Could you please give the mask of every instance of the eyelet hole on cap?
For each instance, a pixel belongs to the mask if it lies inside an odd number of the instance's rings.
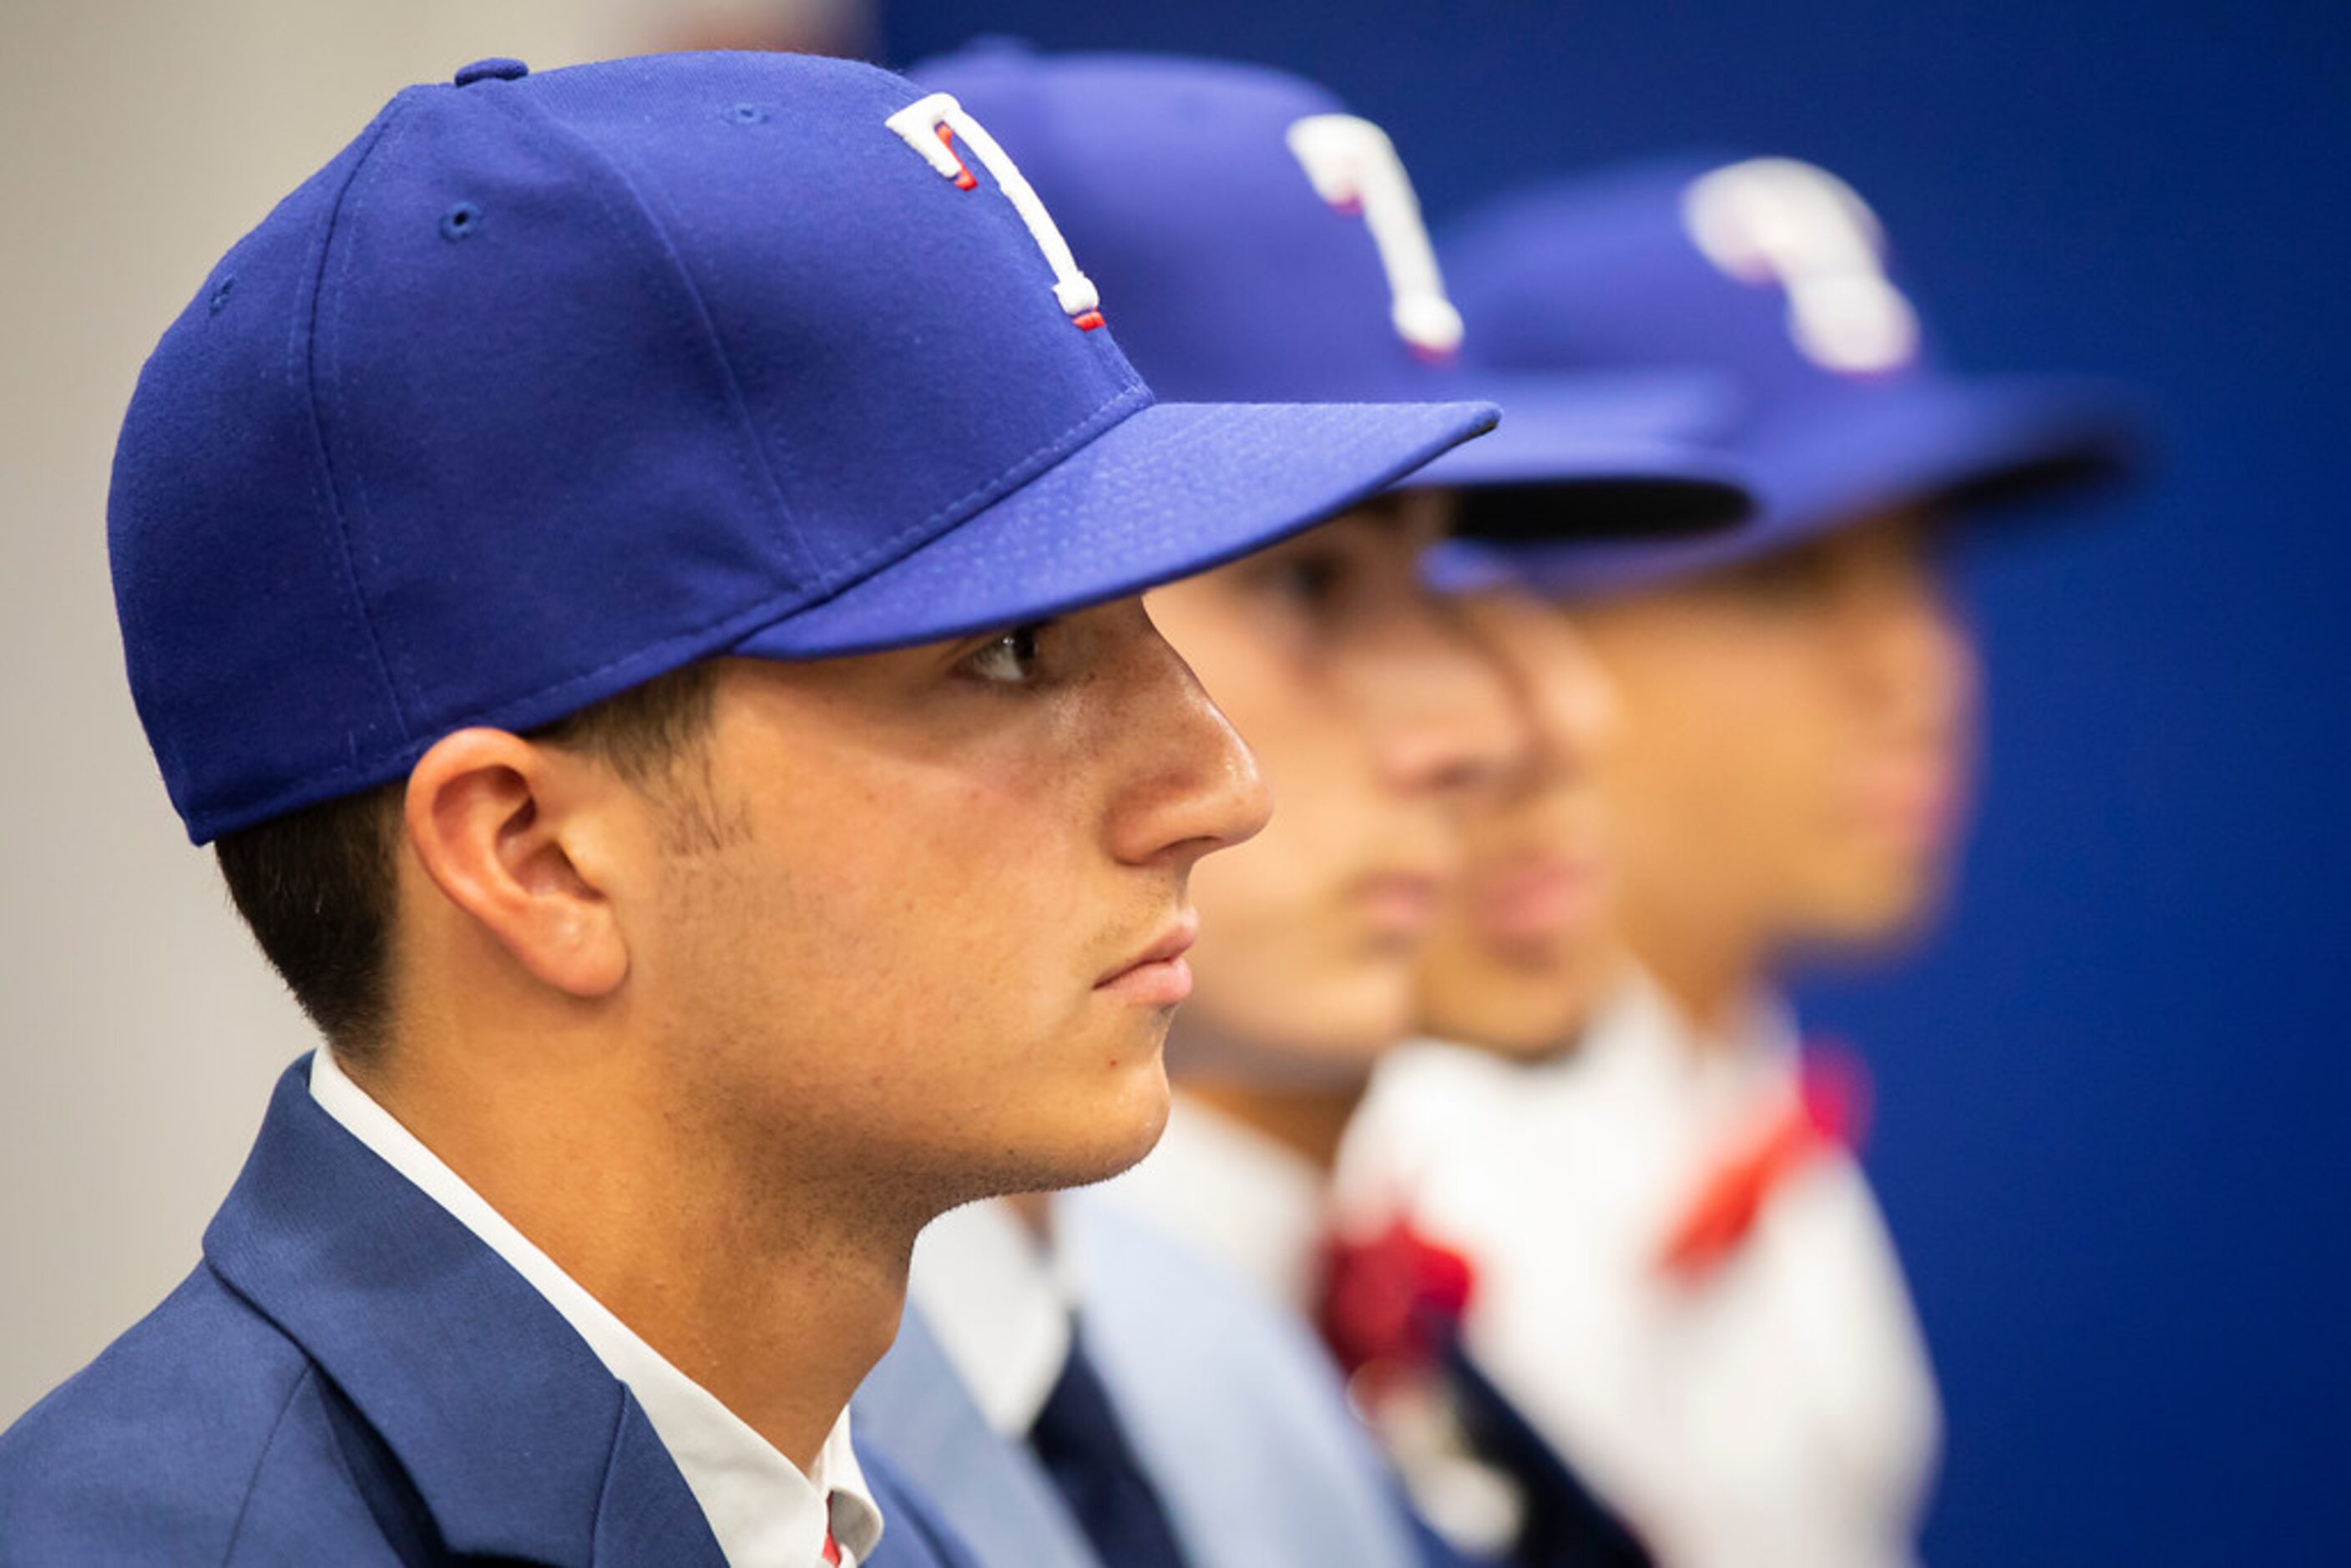
[[[222,277],[212,290],[207,302],[209,314],[216,314],[224,308],[235,288],[236,276],[233,274]]]
[[[768,111],[758,105],[747,102],[734,104],[721,111],[721,118],[739,125],[751,125],[766,121],[768,117]]]
[[[477,230],[481,221],[481,213],[476,205],[469,202],[461,202],[451,208],[440,220],[440,229],[444,238],[454,241],[465,238]]]

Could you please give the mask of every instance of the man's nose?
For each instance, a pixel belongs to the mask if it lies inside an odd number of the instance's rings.
[[[1253,752],[1175,650],[1150,630],[1148,697],[1121,710],[1132,732],[1145,737],[1140,766],[1123,789],[1113,827],[1113,852],[1123,862],[1187,867],[1205,855],[1245,842],[1265,828],[1273,810],[1273,795]]]
[[[1880,585],[1856,617],[1856,664],[1873,700],[1906,730],[1940,733],[1964,720],[1974,698],[1976,657],[1971,633],[1938,576],[1920,570]]]

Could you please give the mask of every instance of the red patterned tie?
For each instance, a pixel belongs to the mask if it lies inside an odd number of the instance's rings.
[[[1838,1047],[1823,1043],[1804,1050],[1796,1092],[1774,1110],[1768,1120],[1724,1155],[1668,1233],[1656,1263],[1661,1271],[1694,1284],[1707,1279],[1748,1236],[1776,1186],[1821,1155],[1856,1145],[1866,1124],[1869,1102],[1868,1074],[1858,1058]]]

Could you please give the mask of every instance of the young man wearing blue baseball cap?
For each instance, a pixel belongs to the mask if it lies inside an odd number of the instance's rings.
[[[844,1406],[895,1330],[914,1232],[973,1197],[1104,1176],[1148,1149],[1167,1111],[1160,1045],[1186,975],[1191,866],[1260,828],[1269,802],[1251,757],[1143,612],[1139,591],[1229,560],[1351,506],[1493,419],[1482,403],[1242,407],[1156,402],[1111,340],[1099,295],[1017,167],[962,109],[870,67],[787,56],[702,54],[531,73],[496,59],[404,94],[225,257],[147,363],[119,443],[109,528],[131,682],[167,787],[327,1045],[288,1071],[195,1271],[168,1301],[0,1438],[0,1555],[13,1562],[522,1560],[787,1564],[959,1561],[959,1550],[851,1446]]]
[[[1667,367],[1721,376],[1729,411],[1719,439],[1759,477],[1766,510],[1738,540],[1575,549],[1525,540],[1506,552],[1523,579],[1562,605],[1615,690],[1622,727],[1582,811],[1561,816],[1561,791],[1499,801],[1473,826],[1473,871],[1430,948],[1425,1014],[1432,1034],[1477,1046],[1427,1045],[1389,1062],[1348,1148],[1349,1187],[1463,1251],[1478,1273],[1463,1316],[1466,1351],[1668,1563],[1886,1564],[1909,1561],[1938,1437],[1936,1391],[1897,1260],[1849,1144],[1864,1111],[1856,1070],[1830,1053],[1801,1051],[1776,977],[1807,956],[1871,954],[1916,932],[1938,902],[1959,827],[1976,714],[1973,646],[1945,591],[1937,534],[1994,497],[2117,466],[2128,454],[2131,419],[2110,390],[2052,380],[1958,376],[1932,359],[1914,305],[1886,272],[1876,219],[1844,183],[1812,166],[1775,159],[1654,168],[1509,197],[1465,225],[1445,254],[1468,319],[1502,366]]]
[[[1188,1087],[1170,1124],[1176,1165],[1143,1188],[950,1215],[923,1239],[905,1333],[859,1399],[864,1429],[883,1433],[972,1541],[1065,1565],[1241,1562],[1410,1564],[1433,1551],[1360,1428],[1290,1286],[1314,1270],[1323,1159],[1301,1109],[1331,1134],[1376,1058],[1409,1027],[1417,949],[1439,892],[1459,869],[1461,810],[1515,759],[1524,722],[1492,662],[1419,576],[1419,556],[1445,529],[1453,501],[1419,487],[1237,564],[1154,591],[1153,615],[1257,746],[1283,807],[1281,821],[1222,878],[1201,878],[1196,990],[1170,1053]],[[1273,71],[1202,60],[1036,53],[996,46],[914,68],[997,127],[1122,306],[1121,327],[1146,373],[1196,396],[1350,401],[1426,398],[1457,383],[1458,329],[1404,173],[1384,135],[1311,85]],[[1666,528],[1723,517],[1740,502],[1725,466],[1671,439],[1657,386],[1622,401],[1551,381],[1527,418],[1506,413],[1499,455],[1435,471],[1492,499],[1543,486],[1549,516]],[[1175,1235],[1203,1207],[1215,1210],[1212,1238]],[[1165,1213],[1155,1197],[1173,1186],[1191,1211]]]

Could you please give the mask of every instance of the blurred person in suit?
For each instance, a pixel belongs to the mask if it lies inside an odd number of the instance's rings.
[[[1473,818],[1471,869],[1439,924],[1424,973],[1425,1043],[1390,1059],[1348,1140],[1345,1191],[1356,1229],[1401,1223],[1462,1259],[1460,1349],[1667,1564],[1851,1568],[1909,1562],[1937,1458],[1940,1410],[1925,1346],[1890,1239],[1852,1148],[1867,1113],[1866,1080],[1851,1056],[1802,1045],[1780,978],[1804,961],[1882,959],[1918,936],[1945,897],[1962,828],[1978,715],[1977,658],[1945,570],[1949,530],[2021,496],[2117,471],[2134,446],[2129,401],[2093,382],[1961,375],[1944,367],[1886,262],[1876,216],[1843,181],[1789,159],[1653,165],[1510,194],[1463,223],[1443,252],[1479,358],[1511,374],[1557,365],[1711,374],[1721,400],[1716,442],[1756,476],[1764,509],[1752,529],[1710,542],[1574,549],[1525,539],[1502,549],[1513,576],[1555,607],[1550,619],[1489,625],[1519,661],[1613,688],[1615,734],[1593,772],[1556,769]]]
[[[1346,1563],[1365,1568],[1452,1557],[1413,1515],[1353,1416],[1311,1322],[1327,1160],[1373,1061],[1410,1029],[1419,946],[1460,857],[1466,801],[1519,764],[1524,724],[1504,674],[1418,566],[1452,516],[1513,517],[1535,492],[1562,530],[1680,529],[1727,520],[1744,506],[1724,466],[1668,438],[1688,414],[1671,387],[1595,388],[1532,377],[1486,454],[1441,464],[1418,485],[1265,553],[1154,593],[1151,612],[1209,688],[1233,706],[1280,797],[1281,821],[1241,875],[1193,884],[1204,925],[1170,1069],[1179,1077],[1168,1177],[1194,1204],[1171,1213],[1150,1197],[1160,1186],[975,1207],[935,1223],[917,1248],[906,1327],[858,1399],[860,1428],[883,1437],[982,1553],[1074,1563]],[[994,45],[912,68],[991,125],[1090,260],[1128,350],[1176,395],[1384,402],[1457,384],[1458,322],[1442,291],[1408,184],[1384,136],[1307,82],[1258,68],[1149,57],[1050,56]]]

